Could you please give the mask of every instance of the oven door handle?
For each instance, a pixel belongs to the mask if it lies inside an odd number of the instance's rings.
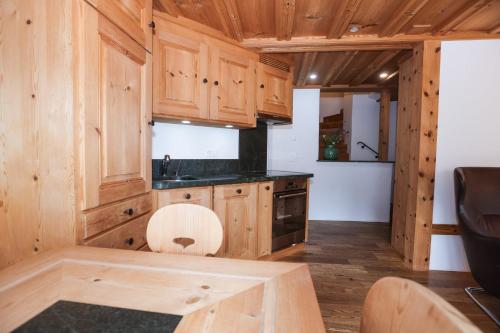
[[[278,199],[288,198],[302,196],[306,196],[307,192],[304,191],[304,192],[295,193],[291,194],[275,194],[275,197]]]

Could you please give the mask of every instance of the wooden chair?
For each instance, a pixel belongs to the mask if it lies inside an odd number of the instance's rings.
[[[423,332],[430,333],[456,333],[477,333],[482,332],[475,326],[458,310],[429,289],[413,281],[394,277],[387,277],[379,280],[371,287],[364,303],[361,324],[361,333],[388,333],[392,332],[413,333],[419,333]]]
[[[215,255],[222,243],[223,235],[223,231],[221,223],[216,214],[211,210],[203,206],[191,204],[173,204],[161,208],[153,214],[149,221],[147,229],[147,240],[149,248],[154,252],[184,254],[205,256],[208,255]]]

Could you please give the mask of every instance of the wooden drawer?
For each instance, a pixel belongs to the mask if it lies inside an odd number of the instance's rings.
[[[242,183],[242,184],[220,185],[215,186],[214,188],[217,193],[218,198],[224,198],[224,199],[236,197],[241,196],[248,196],[250,193],[252,186],[252,184],[256,184],[254,183]]]
[[[142,247],[147,243],[146,238],[146,231],[150,215],[151,214],[146,214],[135,219],[127,223],[105,233],[93,239],[86,242],[85,245],[89,246],[120,249],[136,250]]]
[[[155,193],[156,208],[160,208],[170,204],[183,203],[188,203],[201,205],[206,207],[212,209],[212,194],[213,188],[211,186],[207,187],[181,188],[180,189],[162,190],[154,191]]]
[[[82,238],[85,239],[100,233],[113,227],[151,211],[152,207],[152,202],[151,193],[147,193],[147,194],[128,200],[89,211],[83,214],[83,234]]]

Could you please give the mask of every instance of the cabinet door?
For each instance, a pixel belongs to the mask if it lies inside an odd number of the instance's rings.
[[[184,119],[209,119],[208,108],[208,45],[195,33],[158,19],[154,41],[154,108],[154,116]]]
[[[273,200],[273,181],[260,183],[259,182],[258,187],[257,230],[258,237],[257,252],[257,256],[259,257],[271,254],[272,246],[272,222]]]
[[[152,0],[85,0],[94,7],[108,19],[131,37],[138,43],[149,51],[151,52],[152,48],[152,28],[149,26],[152,21]]]
[[[245,51],[239,49],[221,45],[213,48],[211,52],[211,68],[212,72],[210,86],[210,119],[214,120],[221,123],[234,124],[242,126],[254,127],[256,123],[255,84],[255,70],[256,60]]]
[[[83,127],[83,172],[82,176],[84,184],[83,209],[95,207],[147,192],[151,187],[151,131],[148,122],[151,118],[151,55],[137,43],[102,15],[97,13],[93,8],[85,4],[83,8],[80,55],[81,59],[80,71],[83,81],[80,88],[82,92],[81,98]]]
[[[220,219],[223,225],[224,234],[222,246],[217,255],[232,258],[239,258],[252,259],[257,257],[257,231],[256,227],[257,197],[257,184],[237,184],[235,185],[223,185],[214,187],[214,210]]]
[[[259,112],[263,113],[291,118],[292,114],[291,102],[292,86],[292,73],[284,71],[262,63],[258,63],[257,68],[257,108]]]

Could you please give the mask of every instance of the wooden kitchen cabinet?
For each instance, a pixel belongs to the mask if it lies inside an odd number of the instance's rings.
[[[154,115],[178,119],[201,120],[209,118],[208,88],[208,66],[209,56],[208,45],[200,35],[189,30],[169,23],[162,20],[157,20],[156,27],[156,33],[154,37],[154,54],[153,63],[154,69],[153,73],[154,87]]]
[[[151,77],[152,62],[151,55],[139,44],[91,6],[85,4],[82,9],[83,13],[83,28],[80,32],[82,81],[82,117],[84,121],[83,134],[83,210],[110,203],[151,191],[151,130],[148,123],[151,119],[152,82]]]
[[[90,4],[115,25],[125,32],[139,44],[150,52],[152,51],[152,26],[150,26],[152,21],[152,0],[136,0],[132,1],[128,0],[85,0]]]
[[[293,74],[291,71],[287,71],[262,63],[257,63],[257,109],[259,113],[286,118],[292,118],[292,88]]]
[[[224,236],[222,245],[216,256],[223,256],[221,257],[252,259],[257,257],[257,207],[258,183],[247,183],[245,184],[224,185],[214,186],[214,212],[217,214],[223,225]]]
[[[268,182],[263,182],[258,184],[258,196],[257,219],[257,257],[270,255],[272,250],[272,225],[273,203],[273,180]]]
[[[246,50],[230,41],[218,32],[211,32],[206,27],[207,33],[200,32],[179,24],[175,18],[155,12],[154,20],[156,25],[154,40],[154,100],[153,115],[157,118],[162,119],[191,120],[198,123],[206,123],[223,125],[230,124],[237,127],[256,127],[256,100],[255,89],[257,54]]]
[[[153,199],[156,210],[162,207],[172,204],[183,203],[187,203],[201,205],[206,207],[212,210],[212,197],[213,189],[212,185],[207,187],[203,187],[181,188],[177,189],[155,190],[153,192]]]
[[[256,60],[251,56],[249,52],[233,46],[218,43],[218,45],[211,50],[211,60],[210,67],[211,71],[210,106],[210,119],[223,123],[249,125],[255,128],[256,120],[255,89],[255,72]]]

